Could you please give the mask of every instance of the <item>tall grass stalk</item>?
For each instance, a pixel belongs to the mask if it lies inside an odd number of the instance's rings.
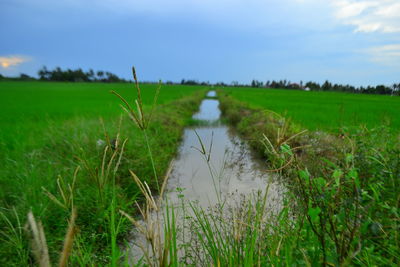
[[[31,236],[31,249],[35,258],[37,264],[41,267],[50,267],[51,263],[49,255],[49,251],[43,226],[41,222],[36,220],[32,212],[28,212],[28,222],[26,228]],[[61,267],[67,266],[69,256],[70,256],[76,232],[75,224],[76,216],[76,211],[74,208],[71,213],[71,216],[68,222],[68,227],[64,241],[64,245],[62,250],[60,254],[59,265]]]
[[[148,136],[146,131],[152,118],[157,101],[159,93],[161,86],[161,80],[160,82],[153,99],[153,103],[150,111],[148,115],[144,113],[142,100],[141,95],[141,91],[138,80],[136,75],[136,71],[134,67],[132,67],[132,71],[136,89],[137,93],[137,99],[133,102],[135,102],[136,110],[131,106],[127,100],[115,91],[111,91],[111,93],[117,96],[125,105],[121,105],[122,109],[126,112],[133,123],[142,131],[145,138],[147,148],[149,156],[152,166],[154,177],[156,184],[158,192],[160,192],[159,182],[154,160],[152,153]]]
[[[198,131],[194,131],[199,142],[200,148],[195,147],[191,147],[197,150],[203,157],[204,160],[207,165],[213,184],[213,186],[215,193],[217,197],[218,203],[222,203],[221,195],[222,195],[220,182],[222,182],[220,178],[213,170],[211,162],[211,158],[213,143],[213,132],[212,135],[210,145],[208,149],[208,151],[206,148],[201,138],[197,132]]]

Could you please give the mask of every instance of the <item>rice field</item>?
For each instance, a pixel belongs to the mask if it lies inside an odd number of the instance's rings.
[[[119,83],[115,84],[101,83],[74,83],[52,82],[5,82],[0,82],[0,103],[1,107],[0,122],[1,131],[0,134],[0,142],[3,146],[10,147],[27,142],[34,146],[35,142],[40,142],[41,137],[47,128],[57,125],[58,126],[71,120],[79,118],[92,119],[96,119],[100,117],[106,117],[108,118],[118,116],[121,112],[120,103],[119,99],[111,95],[109,91],[114,90],[132,100],[136,98],[136,92],[133,84]],[[163,85],[158,102],[158,104],[164,104],[191,94],[200,88],[197,87]],[[144,105],[151,105],[157,85],[153,84],[142,84]]]
[[[196,123],[201,127],[207,127],[192,117],[210,88],[201,86],[162,85],[156,107],[153,98],[157,94],[157,84],[141,84],[141,94],[138,94],[133,84],[105,84],[106,83],[0,82],[0,266],[33,266],[42,261],[42,267],[58,261],[60,266],[132,266],[132,260],[126,252],[134,224],[152,246],[152,255],[133,263],[141,266],[394,266],[400,262],[398,250],[398,196],[400,171],[398,134],[400,122],[397,115],[400,108],[399,97],[249,88],[216,88],[223,118],[258,153],[270,173],[272,170],[288,190],[280,199],[280,211],[271,218],[268,209],[268,190],[270,186],[250,200],[242,199],[238,207],[227,207],[226,202],[218,203],[213,209],[204,209],[193,201],[180,206],[161,205],[163,198],[156,198],[159,192],[162,196],[164,186],[160,184],[169,172],[170,162],[176,155],[185,128]],[[218,176],[212,177],[212,149],[222,144],[212,132],[210,139],[220,143],[216,145],[204,145],[199,136],[201,133],[192,133],[192,139],[199,141],[198,150],[207,165],[215,185]],[[109,92],[113,89],[132,105],[131,111],[122,100]],[[185,188],[176,188],[177,198],[183,200]],[[183,243],[180,234],[190,231],[192,236]],[[141,122],[148,120],[150,112],[155,108],[150,125]],[[140,217],[148,227],[141,228],[137,221]],[[180,208],[188,216],[177,217]],[[236,167],[244,167],[240,156]],[[271,110],[282,115],[272,115],[264,110]],[[157,219],[149,215],[156,211]],[[193,150],[194,145],[186,145]]]
[[[248,103],[252,107],[272,110],[292,119],[295,123],[299,124],[305,128],[311,130],[337,131],[341,127],[353,128],[363,125],[369,128],[385,125],[398,132],[400,129],[400,118],[398,115],[400,111],[400,98],[395,96],[391,96],[356,94],[333,92],[318,92],[278,89],[244,88],[233,88],[223,88],[223,90],[238,100]]]
[[[82,246],[97,256],[89,261],[99,264],[108,262],[111,245],[107,229],[110,229],[109,211],[113,193],[119,193],[115,206],[134,213],[133,201],[138,197],[139,190],[129,177],[129,170],[133,171],[148,183],[152,190],[156,188],[151,161],[148,156],[145,138],[141,132],[129,119],[120,107],[121,100],[109,92],[113,89],[133,104],[138,95],[133,84],[25,82],[0,82],[0,189],[0,230],[2,238],[0,245],[0,265],[5,266],[34,264],[29,255],[29,245],[23,229],[16,226],[20,222],[24,224],[29,210],[43,222],[50,251],[50,258],[58,257],[70,212],[66,207],[53,199],[52,194],[63,203],[64,189],[68,191],[69,186],[76,183],[73,202],[78,208],[77,224],[81,230],[80,240]],[[204,95],[204,88],[200,87],[162,85],[152,123],[148,129],[148,144],[152,147],[154,155],[152,159],[156,165],[156,172],[162,177],[165,173],[175,153],[185,125],[190,122],[191,115],[197,110],[199,102]],[[141,96],[144,112],[147,114],[151,108],[158,85],[142,84]],[[118,238],[122,239],[131,228],[129,222],[120,222]],[[107,175],[105,171],[112,166],[115,171],[114,175]],[[79,265],[86,264],[75,262],[81,257],[73,257],[72,262]],[[120,161],[111,161],[113,155],[120,157]],[[117,180],[117,186],[113,186],[112,180]],[[114,148],[110,149],[110,142]],[[78,166],[79,170],[75,177]]]

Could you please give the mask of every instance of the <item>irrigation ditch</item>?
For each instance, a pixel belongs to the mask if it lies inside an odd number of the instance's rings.
[[[154,201],[153,209],[142,212],[142,219],[135,222],[135,226],[129,246],[128,253],[131,263],[144,261],[144,263],[152,265],[156,262],[160,263],[167,246],[165,226],[173,223],[174,239],[178,262],[193,265],[209,260],[207,256],[198,254],[194,258],[192,249],[197,248],[199,241],[192,224],[196,216],[196,211],[203,211],[208,215],[215,216],[217,212],[221,219],[229,220],[231,216],[237,216],[235,210],[240,210],[246,203],[265,196],[265,217],[271,217],[279,214],[283,206],[283,195],[286,189],[277,176],[269,172],[265,164],[246,143],[240,138],[235,130],[224,123],[221,119],[220,104],[215,91],[209,91],[201,104],[198,112],[193,115],[196,126],[187,127],[184,131],[183,138],[178,150],[178,155],[172,163],[170,171],[162,190],[162,200]],[[225,235],[229,233],[221,233]]]

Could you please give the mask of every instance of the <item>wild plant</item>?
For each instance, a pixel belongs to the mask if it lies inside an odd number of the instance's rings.
[[[73,176],[72,182],[68,183],[61,175],[57,179],[57,184],[58,192],[60,196],[60,198],[57,197],[46,189],[45,187],[41,187],[46,195],[55,203],[62,208],[68,211],[72,211],[74,208],[74,203],[75,185],[77,176],[80,169],[79,165],[75,170]]]
[[[303,145],[291,146],[292,142],[291,141],[295,139],[301,135],[305,134],[308,130],[304,130],[297,132],[293,132],[291,125],[291,121],[278,114],[275,112],[266,110],[268,111],[262,111],[267,114],[271,121],[276,121],[274,124],[274,128],[273,132],[269,134],[269,138],[264,132],[263,135],[263,140],[261,141],[265,148],[265,152],[268,156],[268,159],[271,166],[271,171],[275,172],[279,172],[287,167],[294,162],[295,158],[295,152],[309,146],[307,145]]]
[[[148,152],[151,161],[155,182],[156,180],[157,190],[160,191],[159,183],[153,156],[151,151],[149,139],[147,131],[148,126],[151,121],[154,112],[158,97],[161,86],[161,80],[160,82],[153,99],[153,103],[150,111],[148,115],[144,113],[143,103],[141,96],[141,91],[138,80],[136,75],[136,71],[134,67],[132,67],[133,78],[134,78],[137,95],[137,99],[134,102],[136,107],[136,111],[127,100],[115,91],[110,92],[115,95],[122,101],[124,105],[120,105],[122,109],[126,112],[130,119],[134,124],[136,126],[141,130],[145,139]]]
[[[24,231],[24,227],[22,223],[21,219],[15,207],[12,207],[12,213],[15,218],[10,218],[6,216],[5,212],[0,211],[0,218],[5,222],[6,228],[0,231],[1,241],[7,243],[8,246],[13,248],[17,253],[19,262],[27,262],[29,257],[29,253],[26,248]],[[14,220],[17,223],[13,223]]]
[[[213,132],[212,134],[209,148],[208,149],[206,148],[204,143],[198,133],[194,129],[194,131],[199,142],[200,147],[199,148],[192,146],[191,148],[195,149],[196,150],[202,155],[205,162],[208,168],[211,178],[213,182],[213,186],[218,202],[218,203],[222,203],[224,201],[222,199],[221,184],[220,185],[221,180],[220,178],[214,170],[211,162],[211,158],[213,143]]]
[[[82,156],[77,157],[83,167],[87,173],[89,177],[94,183],[98,191],[99,201],[102,205],[109,203],[104,203],[105,200],[106,188],[111,185],[115,189],[115,183],[116,175],[119,169],[124,152],[126,144],[128,139],[121,140],[121,133],[120,135],[122,120],[121,116],[119,123],[117,134],[115,139],[111,140],[108,133],[105,128],[104,123],[102,119],[99,120],[103,128],[104,134],[106,141],[106,145],[101,149],[103,149],[101,165],[94,167],[90,164],[84,151],[82,149]]]
[[[288,173],[295,183],[295,189],[298,193],[298,197],[296,203],[301,210],[300,214],[298,214],[300,221],[303,216],[306,220],[304,227],[308,227],[313,232],[317,239],[319,244],[322,259],[313,259],[321,262],[325,266],[329,264],[338,264],[340,265],[348,263],[359,253],[360,247],[360,229],[363,212],[360,197],[360,183],[357,170],[354,165],[354,148],[346,154],[346,160],[342,166],[337,165],[327,159],[325,161],[327,166],[320,166],[324,176],[314,176],[301,164],[301,160],[297,159],[296,150],[310,146],[303,144],[291,148],[288,142],[306,131],[303,131],[286,136],[286,129],[290,128],[284,122],[281,127],[276,128],[275,140],[271,141],[265,134],[263,142],[269,160],[273,163],[271,171],[286,171],[290,169]]]
[[[120,213],[130,220],[145,238],[145,243],[150,245],[150,251],[141,244],[137,244],[141,247],[146,263],[152,266],[166,266],[171,264],[171,262],[176,262],[176,256],[172,253],[177,250],[171,250],[171,243],[175,238],[174,209],[166,205],[167,212],[163,214],[163,194],[170,170],[170,168],[160,188],[159,181],[151,148],[147,131],[153,115],[156,105],[161,85],[161,81],[157,89],[149,114],[145,114],[141,95],[141,91],[134,66],[132,71],[138,98],[134,101],[136,109],[131,106],[127,100],[115,91],[110,92],[119,98],[124,103],[120,106],[128,115],[130,119],[139,129],[143,134],[152,166],[154,177],[156,183],[158,196],[158,202],[146,181],[141,181],[134,172],[130,170],[131,176],[145,198],[145,204],[141,207],[136,201],[136,205],[143,219],[143,222],[136,220],[125,212],[120,210]],[[163,218],[166,213],[167,218]],[[172,213],[170,218],[170,210]],[[163,226],[163,220],[165,223]]]
[[[132,178],[139,188],[145,199],[144,205],[139,205],[138,202],[135,202],[141,216],[142,220],[138,220],[121,210],[119,212],[131,221],[140,235],[145,238],[142,240],[136,240],[135,245],[139,247],[144,257],[133,259],[141,262],[143,261],[150,266],[168,266],[177,261],[176,236],[176,228],[174,208],[167,203],[164,206],[163,199],[164,201],[163,195],[168,178],[172,168],[172,163],[164,179],[158,199],[154,196],[148,184],[144,181],[142,182],[133,171],[130,171]]]

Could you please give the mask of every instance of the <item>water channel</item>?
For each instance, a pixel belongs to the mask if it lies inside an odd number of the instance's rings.
[[[199,112],[193,115],[194,119],[203,121],[202,126],[192,127],[185,129],[182,142],[179,148],[178,155],[174,162],[167,184],[164,198],[168,200],[169,205],[180,206],[184,203],[193,203],[205,209],[209,209],[223,201],[228,207],[230,204],[235,205],[242,199],[264,191],[268,186],[267,209],[278,212],[282,205],[282,195],[285,190],[283,186],[268,172],[264,162],[256,158],[246,143],[242,141],[234,131],[220,122],[221,113],[215,91],[210,91],[200,105]],[[131,254],[133,258],[137,259],[144,255],[139,249],[148,246],[147,242],[143,236],[137,234],[132,241]],[[176,222],[180,220],[178,211]]]

